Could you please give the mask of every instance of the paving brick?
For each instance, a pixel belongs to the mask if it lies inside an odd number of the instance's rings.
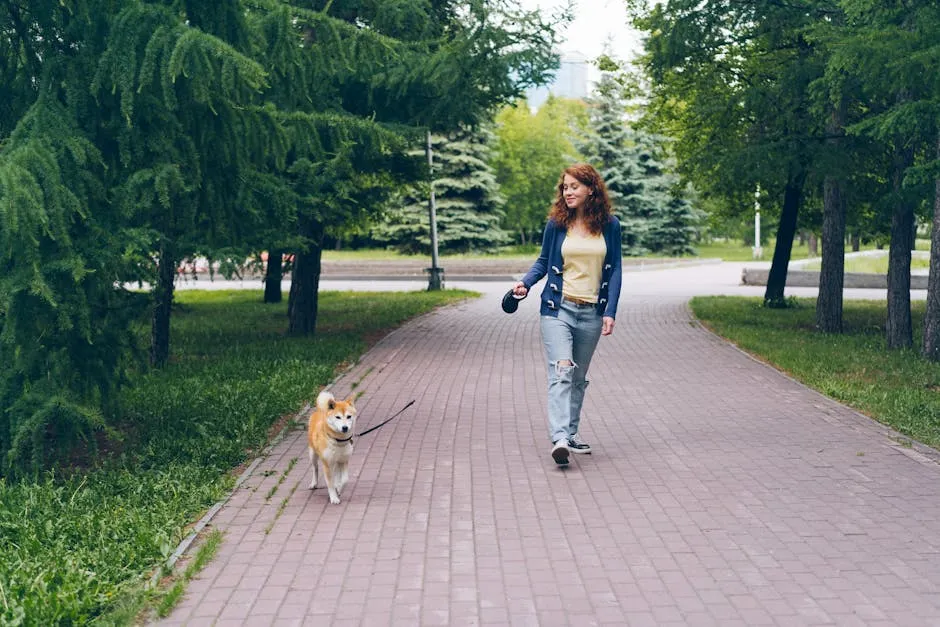
[[[416,404],[387,426],[358,440],[342,504],[329,505],[324,489],[305,490],[310,471],[301,429],[277,443],[211,522],[225,534],[220,549],[165,624],[458,625],[937,625],[940,608],[940,455],[917,444],[913,452],[898,445],[891,431],[757,362],[690,320],[687,296],[711,288],[704,270],[686,269],[627,274],[616,332],[601,340],[592,367],[581,433],[595,448],[591,456],[574,456],[568,469],[558,469],[550,458],[544,416],[545,365],[538,330],[537,299],[527,299],[512,317],[498,307],[505,286],[490,285],[481,299],[443,308],[392,331],[332,385],[336,394],[361,393],[359,427],[367,429],[414,399]],[[273,497],[266,494],[283,479]]]

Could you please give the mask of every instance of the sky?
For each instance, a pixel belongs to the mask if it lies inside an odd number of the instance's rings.
[[[592,61],[603,52],[605,42],[609,41],[613,56],[624,61],[630,60],[642,49],[640,34],[629,26],[626,12],[623,0],[573,0],[574,10],[574,20],[561,30],[558,34],[563,41],[559,47],[562,52],[580,52]],[[565,6],[564,0],[522,0],[521,5],[527,8],[538,8],[548,15],[552,15]]]

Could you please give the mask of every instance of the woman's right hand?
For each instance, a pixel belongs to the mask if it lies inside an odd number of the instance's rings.
[[[527,295],[528,290],[525,286],[523,282],[519,281],[514,285],[513,289],[513,293],[518,296],[523,297]]]

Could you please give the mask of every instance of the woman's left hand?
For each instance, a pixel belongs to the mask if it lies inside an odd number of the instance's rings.
[[[601,335],[606,336],[612,334],[615,324],[615,319],[612,317],[604,316],[602,319],[602,328]]]

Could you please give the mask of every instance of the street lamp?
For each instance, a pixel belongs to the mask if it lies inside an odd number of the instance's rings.
[[[433,159],[431,133],[428,129],[426,139],[426,151],[429,169],[429,211],[432,264],[430,268],[424,270],[429,273],[429,280],[428,291],[434,291],[443,289],[443,268],[439,268],[436,216],[436,209],[434,189]]]
[[[755,213],[754,220],[754,245],[752,249],[754,259],[758,259],[762,258],[762,248],[760,244],[760,208],[759,199],[760,189],[758,184],[755,191],[754,202]]]

